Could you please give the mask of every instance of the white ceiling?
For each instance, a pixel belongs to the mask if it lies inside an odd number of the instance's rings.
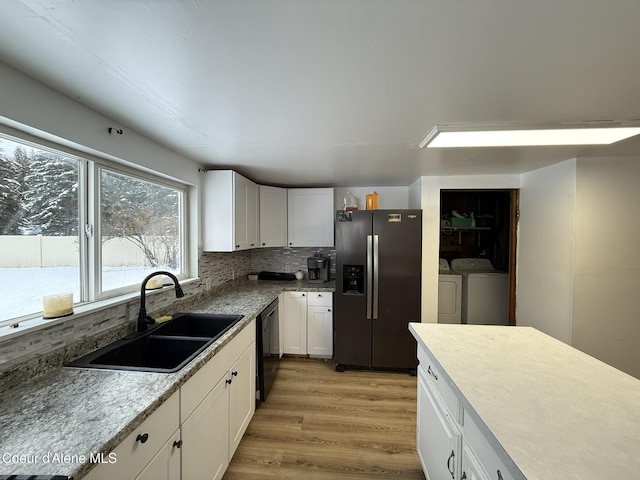
[[[538,123],[640,119],[640,0],[28,0],[0,1],[0,59],[121,123],[209,167],[233,167],[258,182],[289,185],[381,186],[406,185],[423,175],[519,173],[577,156],[640,155],[640,138],[629,139],[611,147],[565,148],[512,148],[436,150],[416,148],[423,136],[436,124]]]

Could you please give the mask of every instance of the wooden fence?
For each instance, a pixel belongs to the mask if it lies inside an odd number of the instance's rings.
[[[32,236],[20,236],[0,235],[0,268],[54,267],[76,267],[79,263],[79,237],[34,235]],[[148,264],[144,255],[140,249],[129,240],[121,238],[115,238],[102,243],[102,266],[144,266]],[[158,253],[158,259],[163,259],[164,251]]]

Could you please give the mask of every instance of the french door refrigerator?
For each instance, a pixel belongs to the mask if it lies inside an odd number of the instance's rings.
[[[417,363],[415,341],[408,330],[408,322],[419,322],[421,317],[421,272],[422,210],[385,210],[357,211],[337,211],[335,219],[336,261],[336,287],[334,313],[334,358],[337,370],[342,371],[349,367],[400,370],[415,370]]]

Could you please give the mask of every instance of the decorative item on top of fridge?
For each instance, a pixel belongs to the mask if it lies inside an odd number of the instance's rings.
[[[358,210],[358,206],[357,201],[354,195],[353,195],[349,190],[344,198],[344,209],[345,211],[349,211]]]
[[[366,197],[366,210],[377,210],[378,208],[378,194],[375,190],[373,194],[367,194]]]

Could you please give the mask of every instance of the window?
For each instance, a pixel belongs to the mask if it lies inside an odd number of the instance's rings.
[[[49,294],[73,293],[74,304],[84,303],[135,291],[146,274],[156,270],[167,270],[180,277],[185,277],[185,187],[139,172],[124,169],[93,159],[76,156],[0,134],[0,288],[7,293],[0,318],[0,325],[20,317],[38,315],[42,310],[42,297]]]
[[[79,185],[81,162],[77,159],[0,137],[0,289],[6,294],[0,321],[42,311],[42,296],[64,292],[73,293],[75,303],[81,301],[80,290],[81,279],[79,246],[80,242]]]
[[[100,181],[100,207],[101,283],[103,291],[113,290],[140,282],[146,275],[156,270],[166,270],[177,275],[181,272],[182,259],[181,236],[181,216],[182,194],[179,190],[101,168]]]

